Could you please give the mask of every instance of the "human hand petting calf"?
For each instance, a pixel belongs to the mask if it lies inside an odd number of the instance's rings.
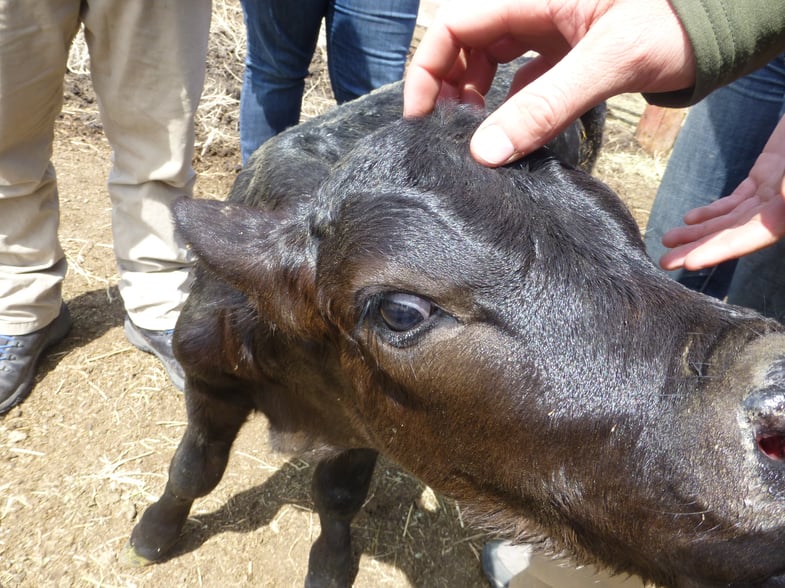
[[[488,166],[498,166],[515,160],[545,144],[586,111],[608,97],[625,92],[668,92],[689,88],[695,83],[696,67],[691,44],[671,5],[665,0],[484,0],[452,1],[445,5],[419,45],[407,73],[404,91],[404,116],[421,116],[431,111],[438,100],[450,99],[482,105],[499,63],[504,63],[533,50],[539,55],[518,71],[506,102],[485,120],[473,137],[471,148],[475,159]]]

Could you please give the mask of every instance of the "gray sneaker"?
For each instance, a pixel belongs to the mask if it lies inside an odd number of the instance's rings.
[[[72,326],[72,320],[67,306],[63,302],[59,315],[48,325],[39,330],[29,334],[12,336],[6,335],[0,335],[0,415],[7,413],[10,409],[19,404],[27,397],[33,388],[36,370],[38,364],[44,351],[64,338]]]
[[[124,332],[128,341],[141,350],[154,355],[159,359],[173,384],[180,391],[184,391],[185,379],[183,368],[174,356],[172,349],[172,342],[173,330],[150,330],[139,327],[132,322],[126,314],[124,325]]]

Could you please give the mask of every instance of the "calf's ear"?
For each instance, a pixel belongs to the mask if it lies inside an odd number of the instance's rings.
[[[212,200],[181,198],[173,206],[174,219],[178,231],[206,267],[213,273],[248,296],[266,317],[279,323],[284,322],[301,327],[314,318],[315,271],[312,244],[305,220],[289,209],[266,211],[239,204]]]

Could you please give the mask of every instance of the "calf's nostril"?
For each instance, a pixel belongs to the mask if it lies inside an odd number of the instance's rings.
[[[772,460],[779,461],[785,461],[785,433],[767,433],[759,432],[756,436],[757,445],[760,451],[767,457]]]
[[[751,427],[754,434],[756,444],[759,451],[769,459],[775,461],[785,461],[785,395],[781,387],[768,387],[750,394],[745,400],[744,404],[747,420]]]

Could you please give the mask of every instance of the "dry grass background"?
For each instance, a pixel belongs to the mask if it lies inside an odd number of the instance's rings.
[[[89,80],[86,50],[78,38],[69,61],[64,109],[58,128],[54,160],[58,173],[62,213],[61,238],[70,266],[64,293],[76,321],[72,332],[48,357],[31,398],[0,420],[0,587],[77,586],[128,587],[191,586],[302,586],[309,545],[319,531],[309,498],[311,463],[274,454],[267,448],[264,418],[256,417],[243,430],[233,450],[227,474],[214,493],[197,502],[175,559],[146,569],[125,569],[118,557],[137,518],[162,490],[168,463],[186,424],[181,400],[155,359],[132,348],[122,336],[122,307],[117,291],[105,181],[110,153],[103,134]],[[486,536],[464,525],[460,505],[429,493],[422,484],[385,462],[378,469],[367,504],[355,525],[355,546],[361,557],[356,587],[401,586],[486,587],[477,556]],[[207,78],[198,118],[196,196],[225,198],[239,167],[237,120],[245,35],[239,2],[215,0]],[[665,159],[648,155],[637,146],[633,133],[644,104],[639,96],[622,96],[611,100],[606,142],[595,173],[623,197],[640,223],[644,223]],[[303,110],[306,119],[333,106],[321,50],[315,55]]]

